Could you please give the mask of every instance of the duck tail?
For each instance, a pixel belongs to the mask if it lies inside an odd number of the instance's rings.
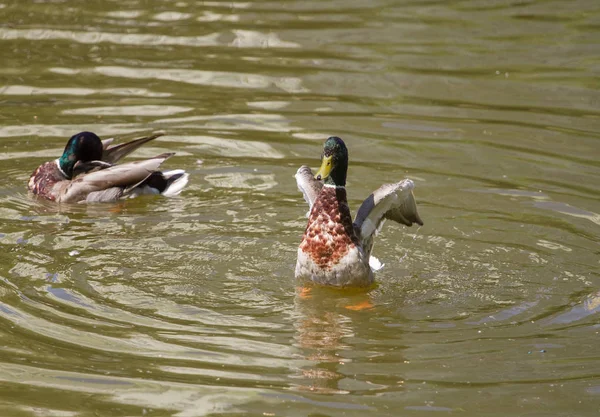
[[[160,193],[169,197],[178,195],[183,189],[187,185],[189,178],[189,174],[181,169],[174,170],[162,172],[163,177],[166,181],[166,187]]]
[[[384,265],[379,259],[374,256],[371,255],[369,258],[369,265],[371,269],[375,272],[381,270],[384,266]]]
[[[175,169],[177,170],[165,171],[166,172],[156,171],[152,172],[148,177],[141,182],[128,189],[125,193],[128,197],[132,198],[142,195],[155,195],[160,194],[169,197],[178,195],[187,184],[189,175],[183,169]]]

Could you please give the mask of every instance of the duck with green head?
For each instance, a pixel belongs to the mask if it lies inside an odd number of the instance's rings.
[[[179,194],[188,181],[188,175],[184,170],[158,171],[160,164],[175,153],[165,153],[145,160],[116,165],[118,161],[144,144],[164,134],[158,133],[111,147],[112,139],[102,140],[92,132],[80,132],[69,139],[61,157],[43,164],[34,171],[28,182],[28,188],[32,193],[49,200],[61,203],[94,202],[110,202],[126,197],[132,197],[142,194],[162,194],[168,196]]]
[[[347,201],[346,188],[346,180],[348,165],[348,149],[340,137],[329,137],[324,145],[321,167],[315,178],[309,166],[302,166],[295,175],[298,187],[310,207],[308,223],[299,248],[295,274],[299,279],[321,285],[339,287],[363,287],[371,285],[374,280],[370,259],[374,268],[382,266],[371,256],[374,238],[386,218],[410,226],[414,223],[423,224],[418,214],[415,200],[412,191],[414,184],[411,180],[406,179],[394,184],[385,184],[370,195],[361,205],[353,222]]]

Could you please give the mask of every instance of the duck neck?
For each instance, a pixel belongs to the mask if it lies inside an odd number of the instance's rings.
[[[324,184],[330,186],[341,187],[345,187],[346,183],[347,168],[347,164],[341,164],[334,167],[327,178],[324,180]]]
[[[75,161],[66,154],[68,153],[64,153],[57,161],[57,165],[62,174],[67,178],[70,179],[72,176]]]

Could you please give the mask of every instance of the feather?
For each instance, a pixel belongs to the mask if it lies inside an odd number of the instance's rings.
[[[167,181],[167,187],[164,191],[160,192],[165,196],[169,197],[179,195],[182,190],[189,181],[189,174],[181,169],[175,169],[177,170],[166,171],[162,173]]]
[[[122,197],[124,191],[122,187],[112,187],[105,190],[92,192],[87,195],[86,199],[80,202],[81,203],[85,202],[86,203],[93,203],[112,202],[116,201]]]
[[[297,183],[298,188],[303,194],[305,201],[309,204],[310,210],[312,207],[323,186],[323,182],[315,179],[311,169],[307,166],[303,164],[298,170],[295,176]]]
[[[358,211],[354,222],[354,226],[364,246],[369,249],[367,253],[369,253],[372,246],[372,239],[386,219],[392,220],[405,225],[410,226],[414,223],[424,225],[418,214],[415,200],[412,191],[414,184],[409,178],[394,184],[384,184],[370,195],[361,205]]]
[[[133,140],[132,141],[113,146],[109,146],[113,139],[104,140],[103,142],[104,152],[103,150],[102,160],[111,164],[115,164],[121,159],[146,143],[159,137],[164,135],[164,132],[160,131],[148,136]]]
[[[88,194],[95,193],[91,201],[112,201],[112,199],[104,200],[109,196],[113,196],[113,191],[106,192],[106,195],[97,193],[116,187],[123,189],[122,195],[127,194],[127,191],[132,190],[158,169],[163,162],[175,153],[165,153],[150,159],[112,166],[108,168],[92,172],[78,177],[71,181],[61,195],[60,201],[67,202],[86,200]]]
[[[126,192],[127,197],[133,198],[142,195],[152,195],[161,194],[167,197],[177,196],[182,190],[188,182],[190,176],[183,169],[176,169],[163,172],[155,171],[142,182],[131,187]]]
[[[77,161],[74,166],[73,169],[72,177],[75,178],[80,175],[85,174],[104,169],[109,168],[113,165],[109,163],[103,161],[99,161]]]
[[[102,142],[103,150],[106,150],[109,146],[114,140],[114,138],[109,138],[101,141]]]
[[[371,255],[369,258],[369,265],[372,270],[372,271],[376,272],[380,270],[384,267],[384,264],[377,258]]]

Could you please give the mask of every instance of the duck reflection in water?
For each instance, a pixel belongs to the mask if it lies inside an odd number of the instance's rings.
[[[358,289],[341,292],[339,290],[323,287],[315,287],[309,292],[301,286],[297,291],[295,302],[295,309],[299,316],[295,323],[296,333],[296,346],[303,352],[303,356],[313,364],[302,368],[299,374],[296,378],[303,381],[297,384],[296,389],[324,394],[345,394],[350,392],[339,385],[341,381],[351,377],[344,372],[344,366],[352,362],[354,355],[350,355],[350,351],[355,349],[345,341],[349,338],[357,337],[355,329],[354,317],[362,314],[367,321],[374,312],[368,291]],[[367,306],[371,307],[361,308],[355,306]]]

